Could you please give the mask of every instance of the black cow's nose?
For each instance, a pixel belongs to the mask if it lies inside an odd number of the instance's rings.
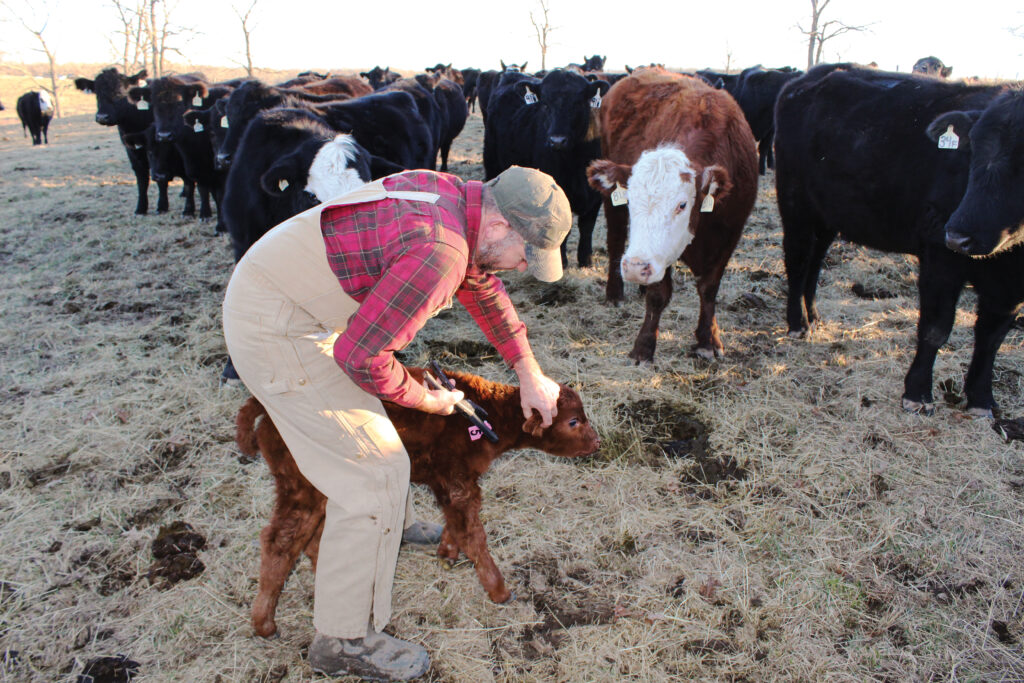
[[[225,169],[229,167],[232,159],[230,154],[224,153],[217,153],[215,160],[215,165],[221,169]]]
[[[955,232],[947,232],[945,242],[947,248],[956,252],[964,254],[970,254],[970,249],[972,240],[970,236],[962,235]]]
[[[109,124],[109,116],[105,114],[96,113],[95,119],[98,124],[105,125]]]
[[[567,136],[550,136],[548,140],[549,146],[556,150],[562,150],[566,148],[567,144]]]
[[[156,139],[160,142],[171,142],[173,139],[173,134],[168,132],[157,132]]]

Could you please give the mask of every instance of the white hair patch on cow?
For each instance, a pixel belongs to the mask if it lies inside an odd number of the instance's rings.
[[[44,90],[40,90],[38,97],[40,107],[40,111],[44,114],[53,112],[54,108],[50,94]]]
[[[342,134],[321,146],[310,166],[305,190],[316,196],[321,203],[352,191],[365,183],[357,171],[348,165],[357,159],[357,151],[354,140],[350,134]]]
[[[622,273],[625,280],[647,284],[655,283],[662,279],[668,266],[675,262],[693,239],[690,222],[697,194],[696,181],[698,175],[684,151],[677,146],[663,146],[643,152],[632,168],[628,189],[630,223],[628,248],[622,259]]]

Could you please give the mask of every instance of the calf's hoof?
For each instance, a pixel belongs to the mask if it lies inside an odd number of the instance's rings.
[[[707,361],[713,361],[717,358],[725,357],[724,350],[716,347],[711,348],[705,347],[695,347],[694,352],[696,356]]]
[[[935,402],[917,401],[904,397],[902,399],[902,406],[903,410],[910,413],[931,417],[934,413]]]

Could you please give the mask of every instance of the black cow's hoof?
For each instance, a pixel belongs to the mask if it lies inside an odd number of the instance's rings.
[[[925,416],[933,416],[935,406],[934,402],[922,401],[915,401],[903,396],[902,403],[903,410],[909,413],[918,414]]]
[[[226,364],[222,372],[221,377],[222,381],[239,380],[239,376],[236,371],[231,360],[229,359]]]
[[[977,406],[968,407],[965,412],[970,417],[974,419],[994,419],[995,416],[992,408]]]

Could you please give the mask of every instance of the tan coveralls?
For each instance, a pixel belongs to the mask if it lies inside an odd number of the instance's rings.
[[[314,626],[325,635],[343,638],[365,637],[369,619],[378,632],[390,621],[392,585],[403,528],[413,522],[408,494],[410,470],[409,458],[379,399],[354,384],[336,364],[332,352],[334,342],[360,304],[346,294],[328,264],[319,215],[328,207],[394,198],[435,203],[439,195],[425,192],[387,191],[379,180],[289,219],[260,238],[237,264],[226,291],[223,312],[225,340],[234,365],[241,379],[267,410],[304,476],[328,498],[314,589]]]

